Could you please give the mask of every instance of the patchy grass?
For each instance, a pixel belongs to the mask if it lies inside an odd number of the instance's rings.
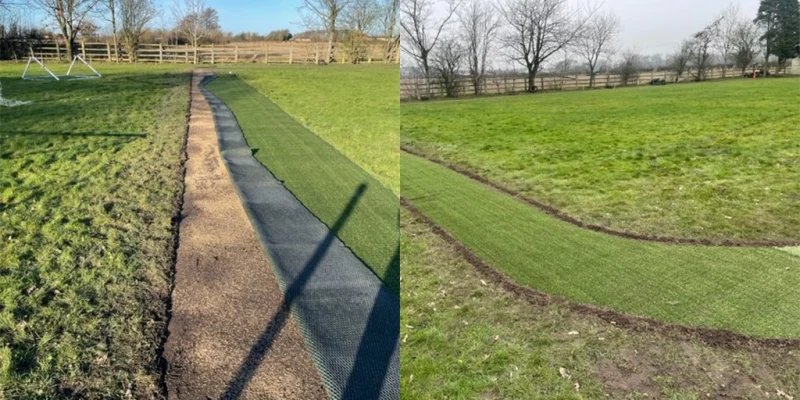
[[[157,352],[165,324],[165,302],[169,292],[169,273],[173,247],[172,219],[176,214],[181,186],[180,161],[189,88],[189,74],[165,72],[180,67],[150,68],[102,65],[103,79],[72,81],[20,81],[21,66],[4,64],[1,75],[4,97],[33,101],[32,105],[0,110],[0,398],[125,398],[128,391],[135,398],[160,398]]]
[[[530,304],[490,282],[484,285],[481,276],[448,244],[405,210],[401,210],[401,254],[403,262],[401,301],[401,395],[403,399],[597,398],[634,399],[654,398],[677,399],[720,398],[780,398],[778,391],[797,398],[800,393],[800,352],[768,349],[728,349],[709,347],[692,340],[621,330],[597,318],[578,314],[561,305],[541,306]],[[565,368],[571,378],[562,378],[558,368]]]
[[[322,221],[330,226],[335,222],[360,185],[366,185],[366,191],[346,223],[338,233],[339,238],[359,257],[395,292],[399,292],[399,269],[395,263],[400,262],[396,257],[398,234],[398,197],[390,190],[336,149],[299,123],[251,86],[236,77],[222,76],[208,84],[208,88],[232,110],[257,158],[298,197],[300,201]],[[296,93],[297,98],[303,98],[305,93]],[[311,102],[321,109],[320,103]]]
[[[400,122],[398,94],[399,65],[329,65],[324,67],[304,65],[280,66],[233,66],[218,69],[221,75],[231,70],[315,133],[327,141],[397,194],[400,186],[399,156]]]
[[[532,95],[451,101],[407,103],[401,106],[402,142],[429,154],[443,158],[560,209],[585,222],[637,233],[713,239],[787,240],[800,238],[800,180],[800,147],[799,78],[732,80],[686,85]]]
[[[800,338],[800,290],[800,258],[772,248],[742,248],[672,245],[624,239],[580,228],[552,217],[524,203],[441,166],[404,153],[401,157],[403,196],[488,263],[504,272],[518,283],[581,303],[588,303],[635,315],[649,316],[667,322],[732,330],[756,336]]]

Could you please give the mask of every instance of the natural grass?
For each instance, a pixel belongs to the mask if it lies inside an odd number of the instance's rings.
[[[610,398],[615,399],[779,398],[778,390],[796,398],[800,393],[800,352],[775,349],[744,349],[732,350],[704,345],[693,340],[666,337],[652,333],[636,333],[620,329],[595,317],[578,314],[561,305],[541,306],[531,304],[485,279],[448,244],[405,210],[401,210],[401,247],[403,283],[401,293],[401,395],[403,399],[580,399]],[[562,378],[558,368],[566,368],[571,378]]]
[[[322,66],[296,65],[274,66],[234,66],[218,68],[218,73],[225,74],[231,70],[310,129],[375,177],[394,192],[399,193],[400,180],[399,167],[399,130],[400,122],[398,94],[399,76],[399,65],[334,65]]]
[[[466,100],[407,103],[401,106],[402,142],[427,153],[451,161],[562,210],[582,221],[637,233],[711,239],[800,240],[800,147],[800,78],[780,79],[739,79],[703,83],[565,93],[551,93]]]
[[[102,79],[62,81],[22,81],[20,65],[2,64],[0,71],[5,98],[34,101],[31,105],[0,109],[0,323],[0,398],[21,399],[88,398],[156,398],[160,396],[157,348],[164,332],[166,299],[169,294],[169,273],[173,247],[172,219],[176,214],[181,185],[180,158],[188,99],[189,74],[164,73],[168,69],[101,65]]]
[[[345,224],[338,233],[339,238],[381,278],[392,291],[399,292],[399,268],[391,263],[400,262],[395,256],[398,244],[398,197],[371,175],[325,141],[299,123],[251,86],[236,77],[222,76],[208,84],[208,88],[232,110],[242,129],[249,145],[255,150],[255,155],[312,213],[329,226],[333,225],[359,186],[363,184],[368,188]],[[292,95],[302,99],[308,94],[301,92]],[[321,103],[313,102],[321,110],[325,108]]]
[[[670,245],[624,239],[580,228],[552,217],[520,201],[443,167],[417,157],[405,154],[401,158],[403,196],[491,265],[501,270],[518,283],[581,303],[588,303],[632,314],[652,317],[666,322],[726,329],[762,337],[785,337],[800,338],[800,292],[800,257],[770,248],[734,248]]]

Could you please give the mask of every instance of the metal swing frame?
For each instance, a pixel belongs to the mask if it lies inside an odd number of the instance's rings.
[[[36,77],[26,76],[32,62],[36,63],[43,69],[53,78],[56,80],[61,80],[61,78],[84,79],[102,77],[102,75],[79,55],[74,56],[66,75],[60,77],[52,72],[44,63],[35,56],[31,55],[22,74],[22,79],[28,80],[43,79],[40,77]],[[77,61],[80,61],[90,69],[91,69],[94,75],[70,75]]]

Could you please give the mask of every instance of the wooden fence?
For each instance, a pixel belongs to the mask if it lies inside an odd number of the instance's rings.
[[[327,50],[327,43],[317,42],[289,42],[280,42],[242,43],[222,45],[205,45],[195,48],[185,45],[139,44],[134,58],[136,62],[155,63],[182,63],[205,64],[230,63],[300,64],[313,64],[326,60]],[[113,45],[108,42],[77,42],[75,52],[90,62],[114,62],[116,57]],[[65,44],[55,41],[42,43],[32,47],[27,51],[43,61],[67,61]],[[357,63],[384,63],[385,42],[369,43],[363,55],[358,58]],[[349,63],[354,61],[349,59],[341,44],[335,46],[335,59],[341,63]],[[124,62],[130,61],[130,55],[120,47],[120,59]],[[399,63],[399,54],[397,54],[391,63]]]
[[[595,88],[645,85],[654,79],[662,79],[669,83],[695,81],[696,70],[685,71],[678,80],[676,71],[660,71],[640,72],[630,77],[626,83],[619,74],[595,74]],[[482,95],[501,94],[513,94],[527,91],[527,77],[517,74],[487,76],[480,89]],[[589,90],[590,76],[579,74],[566,75],[546,74],[538,74],[536,80],[536,85],[539,90]],[[439,80],[431,82],[429,95],[425,80],[420,78],[402,78],[400,84],[400,96],[402,100],[418,99],[422,97],[428,97],[433,98],[446,96],[445,88]],[[705,79],[719,79],[725,77],[742,77],[741,69],[732,68],[714,68],[706,71]],[[468,77],[458,77],[457,96],[463,96],[474,95],[474,85]],[[772,68],[771,73],[776,74],[776,70]],[[752,70],[747,70],[747,74],[752,74]]]

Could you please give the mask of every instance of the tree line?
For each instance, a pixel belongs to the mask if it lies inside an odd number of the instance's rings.
[[[589,87],[595,87],[595,76],[600,70],[617,72],[624,83],[644,66],[645,57],[630,49],[619,49],[615,42],[622,29],[619,17],[596,6],[574,6],[567,0],[403,0],[400,11],[403,36],[402,51],[413,63],[413,68],[427,84],[429,93],[431,81],[436,81],[448,96],[458,95],[463,78],[468,79],[476,95],[480,93],[486,82],[487,71],[501,59],[525,72],[527,91],[537,91],[536,78],[546,65],[559,72],[578,71],[589,75]],[[689,72],[694,80],[704,80],[712,66],[722,66],[724,77],[727,70],[736,67],[742,73],[755,64],[758,57],[762,55],[765,65],[775,58],[777,69],[786,68],[787,60],[800,55],[800,2],[796,0],[761,0],[757,15],[748,17],[733,3],[723,10],[705,27],[679,43],[672,54],[659,60],[650,59],[649,67],[674,69],[677,73],[676,81]]]
[[[0,18],[0,35],[0,39],[37,43],[50,34],[61,38],[65,41],[65,50],[69,59],[76,55],[76,42],[79,37],[97,37],[99,29],[97,21],[107,23],[115,57],[119,61],[123,52],[127,53],[129,61],[134,62],[139,44],[149,42],[186,43],[195,49],[202,44],[233,41],[276,40],[285,41],[295,38],[288,29],[276,30],[264,35],[253,32],[234,34],[221,32],[218,11],[206,4],[205,0],[176,0],[168,6],[160,7],[155,0],[26,0],[16,3],[0,0]],[[368,52],[367,43],[373,36],[383,36],[386,42],[384,56],[388,62],[393,60],[399,51],[400,33],[397,23],[399,0],[303,0],[298,10],[304,25],[309,31],[305,35],[313,37],[315,32],[323,32],[328,42],[327,62],[334,62],[334,45],[337,40],[344,43],[347,59],[357,61]],[[55,29],[54,33],[40,27],[23,27],[16,21],[8,22],[8,11],[11,6],[27,11],[36,9],[42,11]],[[154,27],[155,20],[165,12],[173,17],[173,26],[158,28]]]

